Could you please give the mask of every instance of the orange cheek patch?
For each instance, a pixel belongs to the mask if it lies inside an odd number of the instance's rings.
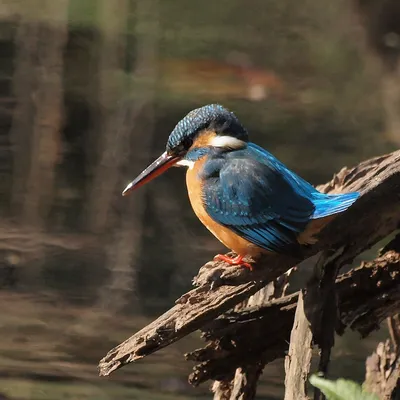
[[[196,138],[194,142],[191,147],[191,149],[197,148],[206,147],[210,145],[212,140],[217,136],[215,132],[211,131],[202,131]]]

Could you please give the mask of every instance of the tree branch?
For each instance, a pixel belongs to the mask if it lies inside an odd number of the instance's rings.
[[[309,325],[309,321],[305,318],[303,293],[300,291],[294,318],[293,328],[291,332],[289,352],[285,359],[285,370],[286,374],[285,379],[285,395],[284,400],[307,400],[306,385],[310,369],[312,354],[312,344],[313,336]]]
[[[262,307],[255,307],[239,312],[229,312],[208,325],[202,336],[209,342],[204,348],[196,350],[186,355],[186,359],[202,363],[195,367],[190,379],[191,384],[197,385],[209,379],[216,379],[220,376],[230,376],[236,368],[250,363],[261,358],[267,363],[279,358],[284,358],[288,350],[292,327],[294,324],[296,309],[299,294],[298,292],[280,299],[274,300]],[[384,319],[400,310],[400,253],[394,250],[390,250],[373,261],[366,263],[336,278],[336,288],[338,295],[338,305],[340,326],[337,326],[337,334],[343,334],[346,327],[357,331],[364,337],[375,330]],[[308,342],[304,341],[302,349],[303,354]],[[287,362],[299,361],[290,359],[290,351]]]
[[[250,364],[244,365],[236,369],[233,377],[227,377],[227,380],[220,380],[215,382],[212,388],[214,395],[214,400],[236,399],[239,400],[252,400],[255,396],[258,379],[264,369],[265,363],[261,358]],[[284,296],[289,285],[289,278],[296,268],[292,268],[273,282],[271,282],[246,301],[235,307],[235,311],[238,312],[247,308],[258,307],[264,306],[270,301]]]
[[[398,356],[391,348],[389,340],[384,343],[384,342],[379,343],[375,352],[371,356],[367,358],[366,365],[366,379],[364,385],[368,391],[377,395],[383,400],[396,400],[400,394],[400,364]]]

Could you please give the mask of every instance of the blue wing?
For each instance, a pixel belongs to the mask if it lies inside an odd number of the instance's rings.
[[[217,222],[229,228],[252,243],[272,252],[279,252],[286,251],[294,245],[298,245],[296,238],[298,234],[304,230],[313,213],[315,208],[311,200],[305,195],[306,191],[291,184],[278,169],[272,166],[267,158],[263,158],[262,163],[252,148],[248,147],[247,149],[229,153],[225,153],[223,160],[217,159],[211,159],[204,165],[204,174],[205,182],[203,188],[205,208],[209,215]]]
[[[310,220],[318,216],[326,216],[347,208],[357,197],[342,202],[338,200],[338,196],[328,196],[319,192],[310,184],[295,174],[265,150],[249,142],[248,148],[238,151],[225,153],[216,157],[212,157],[205,163],[203,173],[204,184],[203,188],[205,209],[214,220],[230,229],[252,243],[266,250],[274,252],[296,252],[299,247],[297,240],[298,233],[303,232]],[[324,210],[319,213],[318,207]],[[347,203],[346,207],[341,203]]]
[[[309,183],[289,169],[281,162],[266,150],[258,146],[253,143],[249,143],[248,148],[251,154],[259,161],[270,166],[282,175],[289,183],[295,187],[297,192],[311,199],[315,207],[315,210],[312,219],[317,219],[322,218],[345,211],[348,208],[359,198],[360,194],[361,193],[355,192],[340,194],[328,195],[320,192]]]

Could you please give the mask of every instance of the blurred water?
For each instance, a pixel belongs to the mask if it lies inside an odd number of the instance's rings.
[[[316,0],[302,2],[253,0],[246,3],[236,0],[201,3],[116,0],[22,0],[13,2],[2,0],[0,10],[0,218],[0,296],[3,307],[0,322],[0,393],[10,399],[167,399],[210,398],[207,385],[194,389],[185,382],[192,365],[183,360],[183,353],[202,345],[197,333],[136,364],[122,369],[109,379],[97,378],[97,362],[107,351],[169,308],[175,299],[188,289],[198,268],[223,248],[194,217],[187,200],[183,171],[176,169],[126,199],[119,196],[123,186],[164,150],[166,138],[178,120],[193,108],[216,101],[234,110],[250,132],[252,140],[265,147],[314,184],[328,180],[339,168],[392,149],[383,133],[384,118],[379,91],[379,70],[364,56],[358,29],[352,22],[351,10],[344,0],[325,8]],[[365,358],[386,333],[382,332],[363,342],[352,332],[337,340],[331,374],[363,381]],[[280,399],[283,392],[283,363],[281,359],[266,367],[260,385],[258,399]]]

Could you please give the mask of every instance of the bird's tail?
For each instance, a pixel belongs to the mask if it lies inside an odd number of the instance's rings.
[[[315,210],[312,219],[317,219],[326,217],[343,212],[349,208],[358,198],[361,194],[357,192],[353,192],[342,194],[332,195],[328,195],[318,192],[313,199],[313,202],[315,206]]]

